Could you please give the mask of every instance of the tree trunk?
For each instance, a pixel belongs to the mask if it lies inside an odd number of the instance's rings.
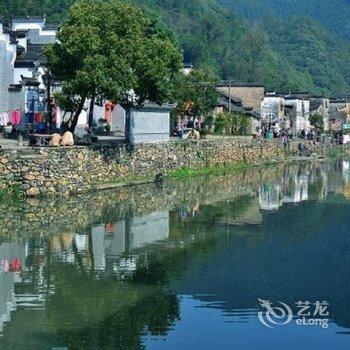
[[[88,121],[89,130],[92,130],[93,122],[93,118],[95,102],[95,90],[91,98],[89,110]]]
[[[77,125],[79,117],[83,109],[85,103],[86,97],[83,97],[77,109],[74,113],[74,114],[70,119],[70,121],[69,121],[62,126],[63,131],[69,131],[73,133],[74,134],[75,129]]]
[[[126,111],[125,117],[126,115],[125,122],[125,139],[127,142],[131,142],[131,105],[128,105],[124,107]]]

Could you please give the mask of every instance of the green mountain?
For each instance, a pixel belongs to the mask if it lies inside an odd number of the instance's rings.
[[[313,93],[336,94],[350,94],[350,26],[347,19],[350,18],[350,0],[311,0],[307,1],[295,0],[129,0],[142,8],[149,15],[156,16],[174,31],[178,41],[184,52],[185,61],[224,79],[230,78],[240,83],[264,83],[269,89],[309,91]],[[12,15],[46,15],[50,21],[60,21],[74,0],[0,0],[0,13],[5,17]]]
[[[217,0],[224,6],[230,8],[241,17],[249,21],[254,21],[263,19],[272,16],[279,19],[289,19],[298,16],[308,17],[317,20],[326,28],[330,31],[346,39],[350,39],[350,0],[268,0]]]

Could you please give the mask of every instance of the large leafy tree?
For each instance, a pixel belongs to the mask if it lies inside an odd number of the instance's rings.
[[[312,114],[314,115],[311,115],[309,119],[310,119],[310,123],[315,129],[318,134],[320,134],[324,132],[324,121],[322,115],[316,114]]]
[[[58,32],[57,37],[58,41],[47,48],[46,53],[49,67],[54,77],[63,83],[62,91],[57,96],[59,105],[72,114],[66,125],[69,130],[74,131],[79,116],[87,99],[95,100],[100,103],[104,100],[112,100],[123,105],[127,108],[133,103],[141,104],[147,100],[160,104],[174,100],[174,83],[182,65],[182,54],[175,44],[171,33],[158,24],[156,20],[143,16],[140,10],[129,4],[119,0],[104,1],[100,0],[81,0],[71,7],[67,18]],[[131,95],[137,98],[131,101]]]
[[[217,105],[218,99],[218,94],[216,88],[218,82],[216,78],[200,70],[194,70],[188,75],[184,75],[179,78],[177,86],[178,86],[177,93],[177,107],[176,112],[185,114],[206,115]]]

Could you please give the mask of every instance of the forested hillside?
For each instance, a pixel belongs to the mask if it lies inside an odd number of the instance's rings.
[[[342,0],[314,0],[310,1],[292,0],[131,0],[150,15],[158,17],[175,32],[178,41],[184,52],[185,61],[224,79],[231,78],[237,82],[265,84],[269,89],[309,91],[314,93],[337,94],[350,94],[350,27],[347,23],[347,18],[350,18],[350,1]],[[20,15],[46,15],[50,21],[59,21],[64,18],[65,13],[74,0],[0,0],[0,10],[3,16],[8,18],[11,14]]]
[[[281,19],[288,19],[297,16],[306,16],[317,20],[326,28],[332,32],[350,40],[350,0],[264,0],[217,0],[222,4],[231,9],[241,17],[247,19],[248,21],[265,20],[272,16]]]

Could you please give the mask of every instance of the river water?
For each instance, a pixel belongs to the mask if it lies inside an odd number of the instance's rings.
[[[347,160],[331,163],[307,163],[258,168],[219,176],[167,182],[161,185],[147,185],[97,193],[56,201],[29,200],[23,203],[0,203],[0,349],[250,349],[350,349],[350,165]]]

